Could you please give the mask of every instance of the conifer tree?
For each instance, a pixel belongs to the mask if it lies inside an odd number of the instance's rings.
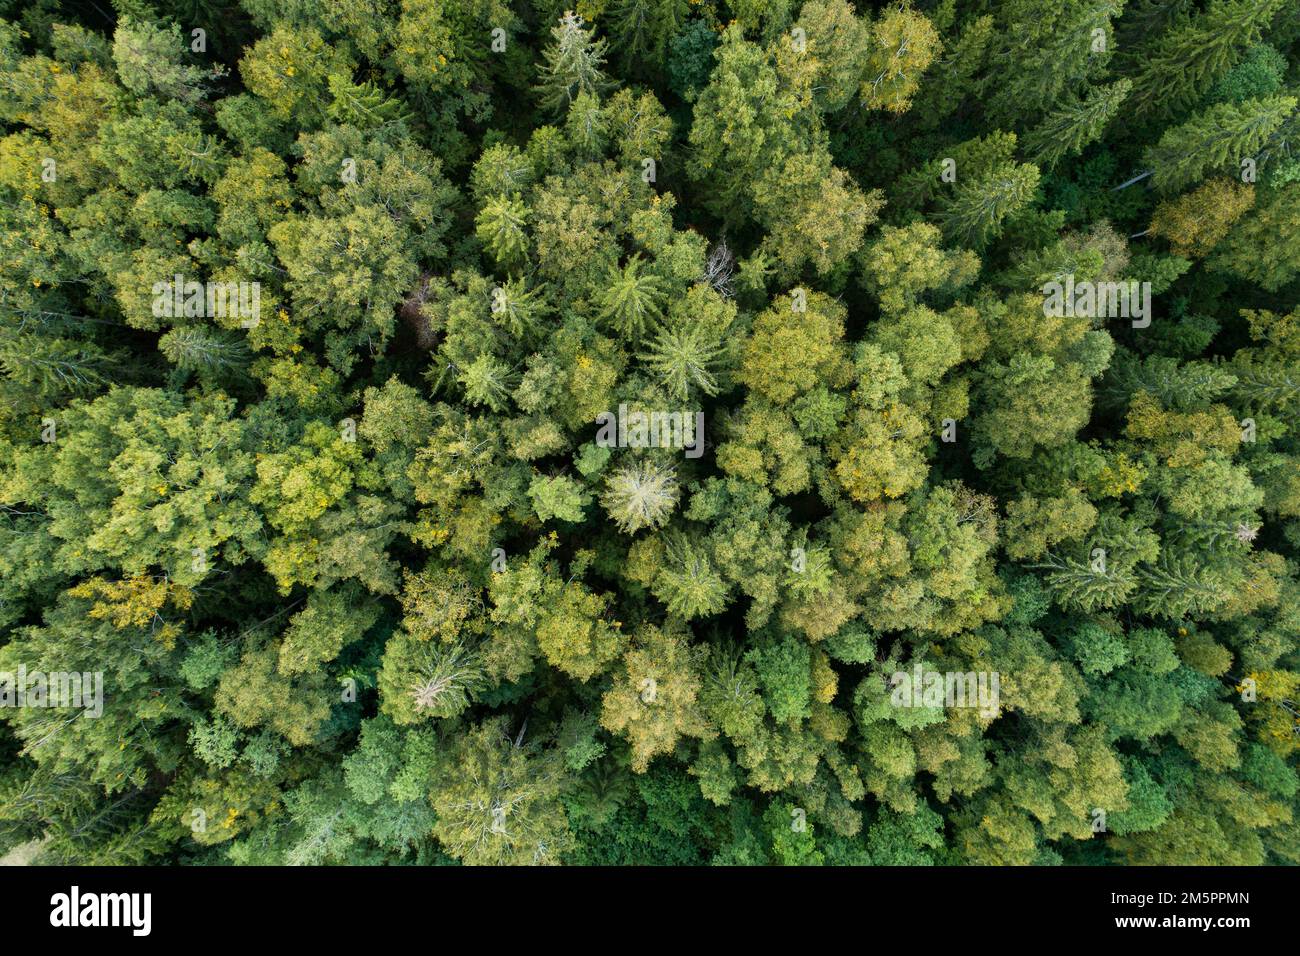
[[[1101,137],[1107,124],[1118,114],[1131,88],[1131,80],[1122,79],[1104,87],[1095,87],[1080,101],[1066,104],[1050,113],[1044,121],[1024,136],[1024,145],[1027,156],[1035,163],[1048,167],[1055,166],[1063,157],[1079,153],[1085,146]]]
[[[1297,100],[1291,97],[1275,97],[1236,104],[1219,104],[1195,115],[1185,123],[1167,130],[1156,145],[1148,149],[1146,158],[1153,171],[1153,182],[1161,190],[1177,190],[1200,181],[1207,170],[1234,167],[1243,160],[1249,160],[1269,141],[1270,137],[1296,110]]]
[[[1140,58],[1141,67],[1133,77],[1134,87],[1128,106],[1138,115],[1159,112],[1173,113],[1187,106],[1215,80],[1227,72],[1259,37],[1283,5],[1282,0],[1213,0],[1202,13],[1176,21]]]
[[[544,63],[537,89],[543,107],[554,112],[564,111],[581,94],[601,94],[611,85],[603,72],[607,40],[594,38],[593,31],[585,29],[582,17],[567,10],[551,30],[552,43],[544,50]]]

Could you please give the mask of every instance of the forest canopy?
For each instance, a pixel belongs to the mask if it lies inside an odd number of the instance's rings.
[[[1300,14],[1293,0],[579,0],[114,0],[98,4],[0,0],[0,850],[70,864],[1071,865],[1300,864]]]

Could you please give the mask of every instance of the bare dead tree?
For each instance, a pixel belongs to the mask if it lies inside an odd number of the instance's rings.
[[[734,295],[733,280],[735,268],[735,258],[724,239],[719,241],[709,253],[701,280],[709,285],[723,297],[730,298]]]

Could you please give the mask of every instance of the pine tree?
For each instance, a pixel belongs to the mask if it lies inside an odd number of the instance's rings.
[[[634,63],[658,70],[666,57],[667,44],[680,30],[689,8],[687,0],[615,0],[609,10],[609,21],[611,25],[611,45],[613,49],[624,54]]]
[[[175,327],[159,339],[159,349],[180,371],[213,374],[244,368],[252,358],[244,340],[229,331],[196,325]]]
[[[1139,52],[1141,66],[1133,77],[1134,88],[1128,107],[1138,116],[1156,112],[1173,113],[1187,106],[1236,63],[1250,45],[1258,41],[1262,32],[1287,0],[1212,0],[1204,13],[1179,21],[1155,41],[1152,49]]]
[[[1131,88],[1131,80],[1121,79],[1110,85],[1092,88],[1083,99],[1054,109],[1041,124],[1025,135],[1023,142],[1028,158],[1035,163],[1049,168],[1056,165],[1062,158],[1079,153],[1083,148],[1101,137],[1107,125],[1118,113]]]
[[[563,112],[581,93],[600,94],[611,86],[603,71],[607,41],[593,38],[593,32],[584,29],[582,17],[567,10],[551,32],[552,42],[543,52],[543,63],[540,80],[536,87],[543,107],[553,112]]]
[[[47,335],[0,335],[0,372],[29,395],[32,402],[39,405],[57,401],[61,398],[88,395],[108,381],[111,364],[109,356],[95,343]]]
[[[1225,103],[1212,106],[1180,125],[1166,130],[1157,144],[1146,151],[1146,160],[1152,169],[1154,185],[1163,190],[1176,190],[1200,181],[1207,170],[1236,166],[1241,160],[1251,158],[1269,141],[1271,135],[1296,111],[1297,99],[1290,97],[1274,97],[1235,104]]]
[[[602,318],[628,340],[637,340],[651,323],[661,317],[666,299],[664,282],[656,276],[642,273],[643,260],[638,255],[632,255],[621,270],[615,269],[608,275],[606,287],[597,295],[597,302]]]
[[[1135,603],[1145,613],[1179,620],[1189,614],[1203,615],[1213,611],[1224,603],[1225,581],[1210,568],[1200,563],[1190,555],[1165,555],[1157,565],[1140,568],[1139,575],[1141,587]]]
[[[672,396],[685,400],[693,389],[710,396],[716,395],[719,387],[716,373],[725,349],[720,340],[720,331],[694,324],[686,328],[661,326],[657,331],[654,339],[641,357]]]
[[[328,115],[337,122],[352,125],[362,129],[373,129],[395,123],[408,121],[411,117],[401,100],[385,94],[373,80],[366,80],[360,85],[354,84],[345,75],[331,74],[327,80],[332,101],[327,109]]]
[[[653,592],[666,606],[670,613],[684,621],[716,614],[724,608],[729,588],[709,557],[706,548],[680,531],[670,531],[664,538],[664,565],[652,587]]]
[[[528,219],[528,209],[522,202],[503,196],[497,196],[487,201],[479,213],[476,222],[476,233],[500,266],[508,268],[523,264],[528,258],[529,240],[525,229]]]
[[[1124,0],[1014,0],[998,7],[999,26],[990,63],[993,68],[986,78],[987,112],[1003,128],[1019,128],[1047,111],[1049,124],[1060,110],[1070,110],[1070,101],[1089,100],[1094,95],[1088,84],[1100,75],[1109,61],[1112,44],[1111,21],[1120,16]]]
[[[954,242],[978,248],[999,234],[1007,217],[1022,208],[1030,201],[1038,184],[1040,174],[1036,166],[1007,164],[993,170],[987,175],[973,182],[959,181],[953,198],[946,205],[939,217],[945,234]]]
[[[509,407],[511,391],[519,384],[520,378],[519,374],[489,353],[484,352],[460,371],[459,380],[465,391],[466,400],[471,404],[485,406],[494,411],[503,411]]]
[[[601,503],[622,532],[631,534],[643,528],[657,528],[665,524],[677,504],[679,493],[675,470],[649,459],[643,460],[616,470],[607,477]]]
[[[968,96],[975,92],[980,80],[977,74],[987,57],[995,39],[995,24],[993,16],[985,15],[970,20],[964,24],[955,42],[945,41],[943,54],[923,78],[911,112],[916,121],[930,128],[938,127],[943,120],[959,109]]]

